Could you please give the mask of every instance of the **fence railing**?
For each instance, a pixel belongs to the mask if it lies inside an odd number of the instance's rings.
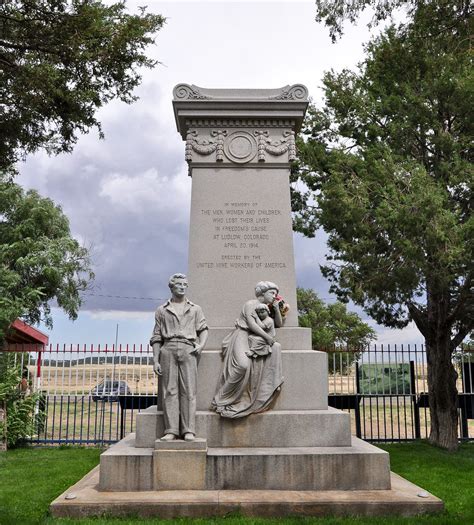
[[[109,444],[117,441],[129,432],[133,432],[136,412],[156,403],[157,379],[153,371],[152,349],[148,345],[90,346],[70,345],[39,347],[19,346],[12,348],[23,371],[22,388],[34,390],[40,394],[37,410],[38,418],[37,432],[30,441],[37,444],[73,443],[80,444]],[[350,412],[353,434],[369,441],[403,441],[428,437],[430,425],[428,398],[426,353],[423,345],[376,345],[359,352],[328,352],[329,405]],[[453,362],[458,374],[457,385],[459,396],[459,439],[474,439],[474,353],[461,351],[454,353]]]

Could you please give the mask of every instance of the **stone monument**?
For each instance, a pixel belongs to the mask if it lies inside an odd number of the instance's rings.
[[[398,512],[409,514],[440,510],[443,504],[435,498],[416,500],[416,487],[390,474],[388,453],[351,436],[350,414],[328,407],[327,353],[312,350],[310,329],[298,327],[289,184],[290,164],[295,158],[295,135],[300,129],[308,103],[307,88],[297,84],[278,89],[206,89],[182,83],[175,87],[173,105],[178,130],[185,142],[185,154],[192,182],[188,276],[192,297],[205,313],[210,334],[199,360],[194,441],[159,439],[168,432],[163,410],[167,402],[159,388],[157,404],[137,414],[136,431],[101,455],[100,472],[90,476],[99,487],[93,492],[86,478],[73,489],[84,493],[80,515],[104,512],[119,514],[125,512],[166,517],[220,515],[237,510],[250,515],[318,514],[331,513],[372,514]],[[54,515],[77,515],[61,496],[50,507]],[[266,305],[274,321],[265,321],[268,316],[256,306]],[[289,308],[276,312],[283,297]]]
[[[349,414],[328,406],[327,354],[312,350],[310,329],[298,327],[289,181],[290,164],[295,158],[295,133],[299,131],[308,103],[307,89],[301,84],[273,90],[205,89],[183,84],[175,87],[173,104],[178,130],[186,142],[185,154],[192,183],[188,277],[193,299],[203,308],[209,328],[209,338],[200,359],[197,391],[196,434],[206,455],[205,477],[201,476],[201,485],[190,486],[188,478],[172,469],[173,478],[165,486],[175,489],[368,490],[390,488],[389,458],[387,453],[351,436]],[[231,335],[243,306],[256,301],[255,285],[262,282],[276,283],[271,289],[282,296],[290,306],[284,323],[277,322],[276,337],[279,348],[272,356],[280,358],[280,382],[272,378],[280,392],[271,399],[258,401],[263,412],[253,413],[248,399],[226,408],[222,398],[229,394],[227,390],[219,392],[223,375],[222,347]],[[161,388],[157,408],[152,407],[138,414],[134,451],[143,450],[143,462],[149,449],[153,451],[146,472],[156,472],[157,452],[165,447],[169,456],[181,457],[187,451],[186,444],[169,442],[166,446],[159,439],[166,431]],[[162,486],[157,477],[140,475],[138,479],[131,473],[125,476],[112,475],[108,465],[118,465],[119,459],[113,447],[101,457],[101,490],[147,490]],[[251,371],[248,365],[252,358],[235,354],[233,360],[246,361],[239,377],[230,379],[232,384],[249,388],[240,378]]]

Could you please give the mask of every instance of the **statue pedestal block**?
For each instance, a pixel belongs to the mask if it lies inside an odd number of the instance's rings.
[[[322,410],[288,411],[273,410],[259,414],[253,414],[244,418],[234,419],[223,418],[214,412],[206,411],[198,411],[196,415],[196,436],[206,439],[209,447],[243,447],[247,448],[256,447],[342,447],[351,445],[350,422],[349,414],[333,408]],[[140,448],[153,447],[156,439],[164,434],[163,413],[153,406],[137,414],[136,435],[136,447]]]
[[[206,466],[207,444],[205,439],[196,438],[193,442],[189,442],[181,440],[165,441],[156,440],[153,455],[153,486],[155,490],[204,490],[206,487]]]

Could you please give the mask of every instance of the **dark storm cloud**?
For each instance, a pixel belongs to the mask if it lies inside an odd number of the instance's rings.
[[[50,158],[43,154],[33,156],[20,168],[21,172],[18,182],[25,186],[34,188],[60,205],[70,220],[72,232],[84,245],[90,247],[96,276],[94,288],[84,299],[84,310],[154,310],[157,301],[103,297],[107,295],[128,297],[159,298],[168,296],[167,281],[169,274],[187,267],[187,242],[190,200],[190,186],[184,161],[184,146],[172,120],[171,93],[162,94],[157,85],[147,84],[139,90],[140,102],[130,106],[117,103],[111,104],[101,114],[106,140],[100,141],[95,133],[81,137],[72,154]],[[160,106],[169,106],[169,111],[159,111]]]

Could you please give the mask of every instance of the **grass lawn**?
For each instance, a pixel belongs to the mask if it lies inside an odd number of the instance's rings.
[[[474,524],[474,443],[464,444],[457,453],[451,454],[435,448],[424,442],[416,442],[381,446],[390,453],[392,470],[436,495],[445,501],[446,511],[443,515],[412,518],[323,518],[259,519],[234,516],[212,520],[208,519],[153,520],[129,519],[89,519],[77,520],[55,519],[48,516],[49,503],[98,463],[100,450],[92,448],[75,448],[21,449],[0,453],[0,525],[16,524],[69,525],[131,524],[146,523],[150,524],[167,523],[202,525],[208,524],[241,525],[278,525],[282,524],[303,525],[312,523],[324,525],[347,525],[351,524],[386,525],[424,524],[429,525]]]

